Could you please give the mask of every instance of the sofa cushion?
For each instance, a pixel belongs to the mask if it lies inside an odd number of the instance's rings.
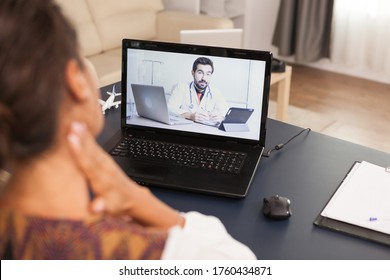
[[[145,11],[150,10],[156,13],[164,8],[162,0],[113,0],[109,1],[105,0],[86,0],[91,11],[92,15],[94,19],[100,19],[110,17],[114,15],[122,14],[130,12]]]
[[[97,54],[102,51],[102,47],[101,42],[99,38],[97,30],[90,14],[89,9],[85,0],[55,0],[61,8],[63,12],[72,23],[74,26],[78,35],[81,52],[84,56],[89,56]]]
[[[105,0],[87,0],[87,2],[99,33],[101,39],[103,51],[121,47],[121,42],[123,38],[152,39],[156,36],[156,13],[164,8],[161,0],[130,0],[113,0],[109,1]]]
[[[87,57],[91,61],[95,68],[99,79],[99,85],[100,87],[117,82],[121,80],[121,49],[117,49],[113,50],[107,51],[98,55]]]

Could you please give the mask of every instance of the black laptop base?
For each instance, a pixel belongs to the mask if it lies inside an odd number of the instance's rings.
[[[238,152],[242,152],[246,154],[245,161],[238,174],[217,171],[176,165],[175,164],[169,165],[158,162],[145,161],[141,159],[131,159],[112,154],[113,158],[130,178],[142,185],[153,187],[160,187],[216,195],[230,197],[241,198],[245,197],[247,193],[252,180],[253,172],[247,172],[257,168],[263,150],[259,147],[252,147],[243,144]],[[125,129],[118,132],[104,147],[107,152],[112,152],[120,141],[130,135],[149,140],[164,141],[171,143],[175,139],[170,139],[169,135],[158,135],[151,133],[128,129]],[[227,150],[231,150],[229,143],[220,142],[218,146],[212,146],[207,142],[200,139],[193,140],[184,138],[179,144],[194,145]],[[188,180],[189,177],[195,180]]]

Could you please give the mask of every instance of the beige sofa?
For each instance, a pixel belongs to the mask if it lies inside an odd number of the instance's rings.
[[[177,11],[165,11],[162,0],[56,0],[64,12],[75,26],[78,33],[80,44],[82,54],[86,57],[95,65],[99,79],[100,87],[120,80],[121,74],[121,43],[123,38],[132,38],[148,40],[170,41],[175,42],[179,42],[179,31],[186,29],[202,29],[233,28],[233,23],[230,19],[211,17],[204,15],[199,15]]]

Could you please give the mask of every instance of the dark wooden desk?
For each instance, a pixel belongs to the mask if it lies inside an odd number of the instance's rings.
[[[153,193],[162,200],[180,211],[197,211],[220,218],[232,236],[249,246],[255,253],[259,259],[299,259],[303,260],[322,259],[390,259],[390,247],[314,226],[313,222],[334,192],[355,160],[364,160],[383,166],[390,166],[390,154],[385,153],[317,133],[312,131],[309,135],[303,134],[291,142],[283,149],[262,160],[247,197],[243,199],[232,199],[156,188],[152,189]],[[290,219],[282,221],[272,221],[265,218],[261,212],[263,198],[275,194],[291,198],[293,215]],[[269,119],[266,143],[268,148],[285,141],[300,131],[301,128]],[[98,139],[99,143],[104,144],[120,127],[120,109],[112,109],[106,112],[106,124],[103,132]]]

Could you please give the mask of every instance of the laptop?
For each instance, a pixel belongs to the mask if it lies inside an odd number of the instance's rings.
[[[145,85],[135,84],[131,84],[131,86],[137,111],[139,116],[153,120],[170,125],[187,124],[192,123],[192,121],[176,115],[170,114],[168,110],[164,88],[160,86]]]
[[[122,39],[122,87],[121,128],[104,147],[130,178],[145,186],[165,188],[238,198],[245,197],[248,193],[264,149],[266,136],[266,122],[268,109],[272,56],[270,52],[162,42]],[[228,108],[252,108],[251,117],[246,121],[250,131],[224,131],[214,127],[195,122],[189,124],[174,126],[148,119],[134,114],[134,99],[137,94],[133,89],[135,84],[163,87],[168,103],[174,98],[175,89],[181,88],[182,97],[179,101],[191,108],[191,102],[198,102],[190,97],[194,78],[192,74],[193,62],[200,57],[206,57],[213,61],[214,71],[208,85],[206,107],[211,107],[217,97],[225,99]]]
[[[180,30],[180,43],[203,45],[212,46],[216,46],[234,48],[241,48],[243,40],[243,29],[237,28],[231,29],[210,29],[188,30]]]

